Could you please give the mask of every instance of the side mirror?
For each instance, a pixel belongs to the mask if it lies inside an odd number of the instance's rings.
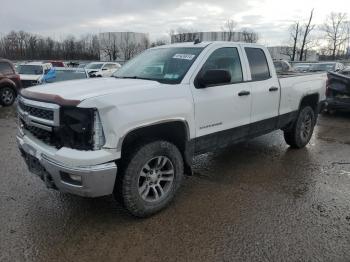
[[[198,84],[197,88],[205,88],[211,86],[218,85],[227,84],[231,82],[231,75],[229,71],[227,70],[216,69],[212,69],[210,70],[206,70],[198,79]]]
[[[102,68],[102,71],[104,71],[108,70],[108,68]]]

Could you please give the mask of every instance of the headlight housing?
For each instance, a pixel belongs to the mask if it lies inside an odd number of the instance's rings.
[[[104,135],[102,123],[100,118],[99,113],[96,109],[94,112],[94,117],[93,140],[93,148],[94,150],[98,150],[102,148],[105,143],[105,137]]]
[[[91,108],[67,107],[61,108],[60,121],[60,126],[59,131],[61,143],[62,146],[80,150],[100,150],[105,143],[105,139],[103,129],[97,109]]]

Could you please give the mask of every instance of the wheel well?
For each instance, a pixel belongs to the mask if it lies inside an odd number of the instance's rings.
[[[130,132],[126,136],[123,140],[121,148],[121,153],[122,159],[127,152],[129,148],[134,148],[138,144],[143,142],[155,140],[160,139],[165,140],[174,144],[178,147],[180,151],[183,156],[186,167],[190,166],[191,156],[188,152],[189,131],[186,123],[182,121],[171,121],[173,122],[161,123],[139,128]]]
[[[16,88],[12,85],[8,83],[3,83],[5,84],[0,84],[0,90],[3,88],[9,87],[10,88],[14,91],[16,96],[18,95],[17,92]]]
[[[316,113],[317,111],[319,99],[319,94],[310,94],[312,95],[308,95],[302,98],[300,105],[300,109],[304,107],[305,106],[311,106],[315,112]]]

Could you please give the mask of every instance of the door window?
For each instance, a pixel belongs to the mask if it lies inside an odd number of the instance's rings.
[[[251,48],[246,47],[245,50],[248,60],[250,68],[251,73],[252,81],[257,81],[269,79],[271,77],[270,74],[268,63],[264,52],[261,48]]]
[[[235,83],[242,82],[243,80],[242,68],[240,59],[239,54],[237,48],[227,47],[229,48],[221,48],[214,51],[209,57],[203,66],[200,73],[202,74],[207,70],[218,69],[225,70],[229,71],[229,72],[231,76],[231,83]]]

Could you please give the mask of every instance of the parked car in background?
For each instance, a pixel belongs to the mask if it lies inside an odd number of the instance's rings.
[[[342,63],[336,62],[321,62],[323,63],[319,63],[313,64],[311,65],[309,71],[312,72],[328,72],[328,71],[332,72],[336,72],[340,71],[344,69],[344,65]]]
[[[55,76],[55,70],[52,65],[51,63],[35,62],[29,62],[31,63],[27,63],[19,65],[18,70],[23,88],[30,87],[30,86],[39,85],[46,82],[51,79],[56,77]]]
[[[93,63],[89,63],[85,68],[87,71],[90,77],[108,77],[112,76],[113,73],[118,70],[121,66],[119,63],[111,62],[91,62]]]
[[[66,67],[66,64],[62,61],[49,61],[49,63],[51,63],[53,67],[59,68]]]
[[[147,50],[127,63],[110,78],[73,81],[44,86],[38,86],[23,90],[18,100],[19,126],[17,138],[18,146],[31,172],[38,175],[49,187],[65,192],[87,197],[97,197],[113,193],[134,216],[144,217],[156,213],[165,207],[171,202],[182,183],[185,174],[192,174],[192,156],[240,142],[281,129],[287,144],[294,148],[304,148],[310,141],[319,110],[325,100],[326,73],[283,75],[277,75],[267,47],[255,44],[227,42],[197,42],[162,46]]]
[[[343,75],[345,75],[350,76],[350,66],[348,66],[344,68],[340,73]]]
[[[79,68],[86,68],[86,66],[90,63],[78,63],[80,64],[76,67]]]
[[[310,63],[297,63],[293,65],[293,68],[295,72],[308,72],[312,64]]]
[[[277,73],[279,74],[284,73],[292,72],[293,70],[293,69],[289,62],[288,62],[284,60],[276,60],[273,62]]]
[[[81,79],[87,79],[88,77],[86,70],[78,68],[55,68],[56,74],[55,78],[52,78],[46,81],[48,83],[60,82],[65,81]]]
[[[7,106],[9,106],[13,104],[18,93],[21,87],[20,76],[17,74],[13,65],[9,60],[1,59],[0,60],[0,105]]]
[[[331,112],[340,111],[350,111],[350,75],[346,75],[334,72],[329,72],[328,74],[327,89],[326,93],[327,103],[327,111]]]

